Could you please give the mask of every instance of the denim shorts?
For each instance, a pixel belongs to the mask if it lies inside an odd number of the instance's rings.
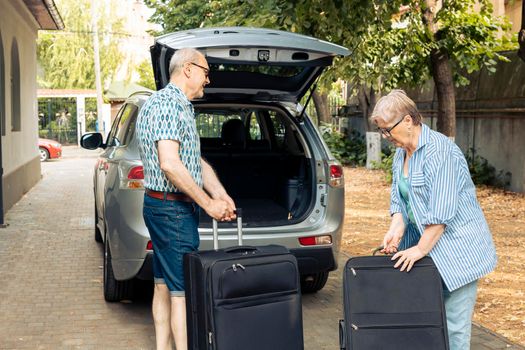
[[[145,223],[148,229],[153,246],[153,271],[155,283],[162,284],[166,284],[172,296],[184,296],[184,286],[183,257],[186,253],[198,250],[200,241],[198,232],[199,214],[200,209],[198,204],[179,201],[164,200],[158,199],[145,195],[144,199],[143,214]]]

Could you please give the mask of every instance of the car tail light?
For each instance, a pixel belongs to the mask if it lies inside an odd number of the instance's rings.
[[[119,164],[120,186],[121,189],[144,189],[144,173],[143,166],[138,164],[135,162],[123,161]]]
[[[147,242],[146,250],[151,251],[153,250],[153,245],[151,240]]]
[[[331,235],[324,235],[320,236],[316,236],[304,237],[299,238],[299,243],[304,246],[326,245],[332,244],[332,239]]]
[[[144,177],[143,166],[138,166],[131,168],[128,174],[128,179],[142,179],[143,181]]]
[[[330,162],[329,165],[330,176],[329,181],[329,185],[332,187],[343,187],[344,183],[344,178],[343,167],[337,162]]]

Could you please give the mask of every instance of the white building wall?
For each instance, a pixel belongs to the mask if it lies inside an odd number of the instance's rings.
[[[36,50],[37,24],[34,18],[20,0],[18,1],[0,1],[0,29],[4,47],[5,65],[6,135],[2,137],[2,157],[5,176],[29,161],[38,156],[37,137],[37,127],[36,70]],[[12,44],[15,37],[18,45],[20,65],[21,109],[21,131],[11,132],[11,88],[10,84],[11,66],[11,52]]]
[[[4,185],[4,208],[8,208],[19,199],[21,195],[29,190],[40,177],[40,164],[36,162],[39,156],[37,142],[38,135],[36,85],[37,66],[36,61],[36,44],[38,24],[22,0],[1,0],[0,5],[0,31],[2,38],[4,57],[5,87],[5,100],[6,104],[4,107],[6,122],[5,136],[2,136],[2,163],[4,171],[3,181]],[[21,131],[12,131],[11,112],[12,97],[10,80],[12,64],[11,60],[12,44],[15,38],[18,46],[20,74]]]

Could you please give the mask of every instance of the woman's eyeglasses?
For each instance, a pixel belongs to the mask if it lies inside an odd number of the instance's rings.
[[[399,124],[404,120],[404,115],[399,121],[395,123],[392,127],[388,128],[377,128],[380,133],[387,137],[391,137],[392,136],[391,131]]]

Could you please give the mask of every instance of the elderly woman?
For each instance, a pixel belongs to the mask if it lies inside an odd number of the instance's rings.
[[[470,349],[471,320],[476,298],[478,279],[495,269],[497,258],[490,231],[476,197],[475,187],[471,179],[465,157],[457,145],[444,135],[434,131],[424,124],[415,104],[402,90],[394,90],[379,100],[370,118],[378,127],[383,136],[397,147],[392,167],[391,208],[391,224],[383,239],[384,253],[395,253],[391,260],[396,260],[395,268],[408,272],[415,262],[427,255],[431,256],[437,267],[444,285],[444,297],[450,346],[451,350]]]

